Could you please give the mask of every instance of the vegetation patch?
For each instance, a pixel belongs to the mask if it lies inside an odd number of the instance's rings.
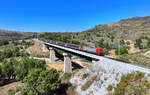
[[[88,80],[81,88],[84,92],[86,90],[92,85],[93,81],[92,80]]]
[[[29,73],[25,78],[24,80],[25,82],[25,86],[22,92],[21,91],[22,95],[38,95],[36,94],[45,95],[53,95],[54,93],[54,89],[55,91],[60,82],[59,79],[59,73],[54,69],[47,70],[37,69],[32,69]],[[29,91],[32,94],[28,94]]]
[[[124,54],[120,56],[120,60],[121,59],[125,61],[128,61],[134,64],[138,64],[148,66],[149,68],[150,64],[150,58],[147,57],[143,55],[147,50],[150,50],[148,49],[144,50],[142,50],[142,51],[130,54]]]
[[[109,90],[107,91],[112,91],[113,87],[112,85],[109,85],[107,89]]]
[[[18,92],[22,90],[22,87],[21,86],[17,86],[16,88],[16,92]]]
[[[140,72],[135,72],[137,73],[132,73],[125,76],[122,76],[121,79],[120,83],[117,85],[118,86],[114,88],[114,93],[111,95],[149,95],[149,93],[150,87],[149,89],[150,84],[147,79],[148,78],[144,77],[144,74]],[[107,88],[111,88],[111,86],[110,86]],[[110,91],[112,90],[107,89]]]
[[[15,95],[15,90],[14,89],[10,89],[8,92],[8,95]]]
[[[64,76],[64,80],[69,80],[71,78],[72,74],[73,73],[65,73]]]
[[[82,79],[84,79],[88,77],[89,75],[89,73],[85,73],[84,75],[83,73]]]
[[[34,59],[30,59],[23,57],[25,58],[21,58],[18,62],[17,60],[13,58],[9,60],[3,60],[3,61],[0,65],[0,78],[4,80],[5,81],[0,81],[0,85],[3,85],[12,80],[22,80],[27,76],[29,71],[32,69],[36,68],[40,68],[40,69],[44,70],[46,69],[45,65],[45,61],[38,60]]]

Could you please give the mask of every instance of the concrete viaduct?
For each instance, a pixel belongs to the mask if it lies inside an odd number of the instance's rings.
[[[42,42],[48,49],[49,47],[50,53],[50,62],[53,62],[51,63],[55,62],[56,59],[55,50],[59,50],[65,52],[63,53],[64,59],[64,72],[72,72],[72,70],[71,57],[69,56],[76,56],[81,58],[85,58],[83,59],[88,60],[94,62],[99,61],[104,59],[102,58],[104,57],[93,54],[82,51],[77,50],[65,47],[60,46],[55,44],[53,44],[46,42]]]

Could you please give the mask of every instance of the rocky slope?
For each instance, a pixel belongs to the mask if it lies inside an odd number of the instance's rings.
[[[109,91],[108,92],[108,88],[110,85],[114,88],[112,88],[112,93],[114,90],[114,89],[121,80],[121,77],[130,73],[138,71],[141,72],[145,73],[145,77],[148,77],[149,84],[150,82],[150,69],[148,69],[136,66],[135,65],[125,64],[121,62],[117,62],[113,60],[107,59],[103,59],[105,60],[102,60],[93,64],[89,67],[77,73],[72,77],[70,81],[73,85],[77,86],[76,90],[79,94],[80,95],[108,95]]]

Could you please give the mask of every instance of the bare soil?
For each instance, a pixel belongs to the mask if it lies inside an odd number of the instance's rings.
[[[35,54],[41,56],[48,56],[49,55],[49,51],[47,50],[43,51],[42,48],[42,44],[36,40],[34,40],[33,39],[34,45],[28,48],[27,49],[26,51],[30,54]]]
[[[140,51],[137,47],[136,49],[134,45],[135,43],[131,40],[124,40],[126,44],[126,42],[128,42],[131,44],[127,45],[131,48],[127,51],[130,53],[134,53]]]
[[[58,61],[55,63],[51,63],[47,61],[46,62],[47,68],[50,69],[48,68],[53,68],[59,71],[63,71],[64,67],[64,62],[62,61]]]
[[[117,55],[115,54],[115,50],[111,50],[110,52],[109,50],[109,55],[113,57],[113,58],[117,58]]]

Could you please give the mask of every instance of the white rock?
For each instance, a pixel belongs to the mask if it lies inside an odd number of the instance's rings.
[[[145,68],[129,64],[126,64],[122,62],[120,62],[113,60],[104,58],[104,59],[91,65],[91,67],[85,69],[84,71],[90,74],[89,76],[91,76],[95,74],[99,74],[97,76],[99,80],[95,80],[92,84],[87,90],[83,91],[81,89],[82,85],[84,85],[88,79],[89,78],[83,79],[80,77],[76,75],[69,81],[72,83],[73,83],[77,81],[78,81],[76,85],[77,85],[77,89],[76,89],[79,94],[81,95],[85,95],[89,94],[94,95],[107,95],[108,93],[107,88],[109,85],[113,85],[116,86],[120,81],[122,75],[125,75],[129,73],[138,71],[148,74],[150,74],[150,69]]]

